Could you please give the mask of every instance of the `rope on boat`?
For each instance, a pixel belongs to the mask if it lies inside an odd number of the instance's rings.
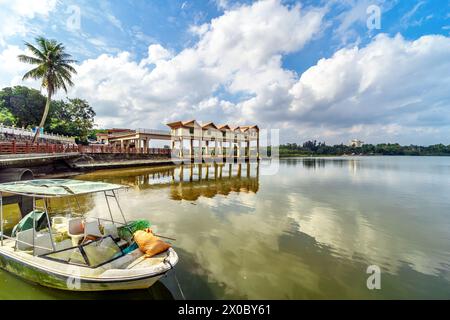
[[[180,284],[176,275],[175,270],[174,271],[174,276],[178,287],[180,291],[181,295],[183,299],[183,300],[187,300],[186,299],[183,292]]]
[[[168,255],[165,259],[164,257],[164,262],[169,264],[171,268],[171,270],[173,270],[174,277],[183,300],[186,300],[185,296],[180,284],[176,275],[176,274],[175,270],[173,266],[167,258],[168,258]]]
[[[155,236],[166,239],[174,241],[176,241],[176,239],[174,238],[172,238],[158,234],[154,233]]]

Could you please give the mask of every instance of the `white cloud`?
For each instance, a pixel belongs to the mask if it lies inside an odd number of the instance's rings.
[[[195,46],[184,50],[174,56],[159,44],[149,45],[148,57],[139,62],[132,61],[129,54],[123,53],[116,56],[103,55],[95,59],[87,60],[80,65],[73,94],[87,98],[97,110],[98,117],[102,125],[110,125],[147,126],[157,125],[169,118],[188,117],[199,108],[207,108],[212,119],[222,118],[218,114],[229,114],[234,110],[230,102],[214,97],[215,91],[221,88],[227,93],[255,95],[266,87],[289,87],[295,80],[295,73],[281,69],[281,55],[300,50],[320,30],[321,22],[324,12],[318,9],[302,10],[298,5],[289,9],[274,0],[255,3],[249,6],[241,6],[234,10],[228,11],[222,16],[213,20],[205,26],[198,42]],[[232,118],[239,118],[240,114],[234,114]]]
[[[22,81],[22,77],[24,73],[30,69],[30,68],[27,64],[20,62],[17,58],[18,55],[23,54],[28,54],[25,50],[20,49],[18,46],[8,45],[4,50],[0,52],[0,89],[7,86],[22,85],[27,85],[39,89],[39,82],[32,80],[27,80],[24,84]]]
[[[21,16],[29,18],[33,18],[37,15],[42,15],[47,16],[51,10],[55,7],[57,0],[35,0],[31,1],[27,0],[13,0],[15,1],[7,0],[0,0],[0,4],[4,9],[4,6],[9,7],[13,13]]]
[[[148,56],[147,58],[142,60],[140,65],[152,64],[156,64],[162,61],[165,61],[172,57],[172,53],[168,50],[163,47],[159,44],[153,44],[148,47]]]
[[[230,1],[226,0],[216,0],[215,2],[217,7],[220,9],[225,9],[229,8],[229,4],[228,2]]]
[[[0,45],[5,47],[6,43],[5,40],[9,37],[17,34],[24,35],[26,34],[31,30],[27,24],[28,21],[38,16],[46,18],[53,9],[55,9],[57,2],[56,0],[35,0],[31,1],[27,0],[0,0]]]
[[[77,84],[68,95],[87,99],[97,112],[99,126],[156,127],[169,120],[190,118],[235,123],[252,123],[285,129],[281,134],[282,140],[301,141],[311,138],[319,138],[328,142],[339,142],[356,137],[369,142],[387,140],[405,142],[448,142],[450,130],[450,71],[450,38],[436,35],[425,36],[413,41],[406,40],[400,36],[392,37],[380,34],[364,47],[345,48],[337,51],[332,57],[322,59],[300,75],[294,71],[283,68],[282,61],[284,55],[301,50],[309,41],[319,36],[325,25],[323,19],[326,9],[287,7],[275,0],[270,0],[234,7],[209,23],[190,28],[199,36],[196,44],[176,54],[159,44],[149,45],[147,57],[138,62],[127,52],[100,55],[96,58],[83,61],[78,67],[78,74],[73,81]],[[9,47],[0,52],[0,84],[8,85],[12,82],[19,82],[24,70],[16,60],[19,48]]]
[[[298,6],[288,9],[276,1],[266,1],[228,11],[222,16],[203,26],[196,45],[172,56],[168,50],[157,44],[149,47],[148,57],[139,62],[132,61],[130,55],[104,56],[82,63],[75,93],[88,99],[97,110],[102,125],[123,125],[139,127],[157,126],[168,120],[183,118],[198,118],[230,123],[256,122],[264,126],[287,128],[280,136],[286,140],[303,140],[317,137],[330,142],[340,142],[356,136],[368,141],[395,140],[402,141],[405,137],[420,136],[426,141],[447,140],[449,112],[450,63],[447,58],[450,53],[450,39],[442,36],[426,36],[414,41],[408,41],[399,36],[393,38],[383,35],[376,37],[367,46],[341,49],[328,59],[322,59],[299,76],[295,72],[282,68],[282,55],[299,50],[319,32],[324,11],[315,9],[301,10]]]
[[[403,131],[411,134],[411,129],[423,127],[448,125],[450,118],[450,90],[450,62],[448,58],[450,54],[450,38],[442,36],[424,36],[415,41],[407,41],[399,35],[393,38],[381,34],[365,48],[341,49],[328,59],[322,59],[314,66],[305,71],[289,92],[294,98],[286,117],[311,126],[323,125],[337,130],[350,128],[356,125],[365,125],[379,128],[388,124],[400,126]]]

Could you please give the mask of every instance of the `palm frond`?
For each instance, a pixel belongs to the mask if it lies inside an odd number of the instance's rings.
[[[61,77],[65,82],[66,83],[70,86],[73,86],[74,85],[73,81],[72,83],[71,74],[67,72],[68,73],[63,72],[59,74]]]
[[[51,96],[59,89],[63,89],[66,93],[68,86],[73,86],[72,75],[77,73],[76,70],[72,65],[78,61],[72,59],[72,56],[66,52],[63,44],[59,43],[55,40],[49,40],[42,37],[35,38],[36,46],[26,42],[25,44],[32,54],[31,56],[23,55],[18,56],[20,61],[36,65],[37,67],[27,72],[23,77],[24,80],[29,78],[42,80],[42,87],[46,88],[49,95]]]
[[[36,80],[41,78],[45,76],[46,71],[44,66],[41,65],[25,73],[22,79],[23,80],[30,79],[34,79]]]
[[[66,70],[74,74],[78,74],[77,73],[76,69],[72,66],[68,64],[64,63],[65,64],[60,64],[61,67]]]
[[[60,62],[62,64],[74,64],[79,62],[77,60],[69,59],[61,59]]]
[[[41,51],[44,52],[48,51],[48,43],[49,41],[43,37],[37,37],[36,40],[36,42],[40,48]]]
[[[40,50],[31,44],[27,42],[25,42],[25,45],[29,51],[35,55],[38,58],[45,60],[46,57],[44,53]]]
[[[67,94],[67,88],[64,80],[62,75],[60,74],[58,74],[56,75],[57,81],[56,81],[58,88],[62,88]]]
[[[25,55],[19,55],[18,57],[19,61],[26,63],[33,64],[39,64],[43,63],[43,61],[42,59],[29,56]]]

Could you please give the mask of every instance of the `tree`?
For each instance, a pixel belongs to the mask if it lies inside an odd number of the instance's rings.
[[[3,88],[0,92],[0,103],[15,117],[17,121],[15,124],[19,127],[31,127],[37,123],[38,123],[44,110],[46,99],[38,90],[22,86],[16,86],[12,87]]]
[[[54,40],[49,40],[39,36],[36,40],[37,47],[27,42],[24,43],[28,49],[32,54],[32,56],[23,55],[19,55],[18,58],[21,62],[37,65],[35,68],[25,73],[23,80],[31,78],[41,80],[41,86],[47,90],[47,98],[43,115],[33,140],[34,143],[38,137],[40,129],[44,126],[50,107],[52,97],[59,89],[63,89],[67,94],[67,86],[74,86],[71,79],[72,74],[76,74],[76,70],[70,65],[77,61],[71,59],[71,55],[65,52],[65,48],[62,43],[59,43]]]
[[[4,107],[2,102],[0,100],[0,124],[3,124],[11,126],[12,125],[16,125],[17,121],[17,120],[11,112],[5,107]]]
[[[86,142],[89,135],[94,126],[95,111],[89,105],[87,101],[77,98],[75,99],[68,99],[66,102],[61,100],[52,102],[52,110],[50,116],[50,120],[49,129],[54,133],[62,134],[76,137],[79,142]]]
[[[44,128],[47,131],[63,135],[71,136],[75,137],[77,141],[86,142],[88,136],[92,134],[94,123],[95,112],[89,105],[87,101],[79,99],[67,99],[65,100],[52,100],[50,108]],[[22,127],[31,128],[35,123],[39,121],[44,109],[46,102],[46,98],[37,90],[21,86],[7,87],[0,90],[0,123]]]
[[[397,143],[386,143],[374,145],[370,144],[365,144],[360,147],[356,147],[348,146],[343,144],[330,146],[316,141],[306,141],[303,145],[296,150],[291,149],[293,144],[279,145],[280,156],[284,157],[289,156],[316,155],[343,155],[347,154],[370,155],[408,155],[423,156],[427,155],[442,156],[446,156],[450,155],[450,145],[439,144],[427,146],[419,146],[415,145],[403,146]]]

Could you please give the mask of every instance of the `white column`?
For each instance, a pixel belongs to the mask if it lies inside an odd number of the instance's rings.
[[[214,151],[214,157],[216,158],[218,154],[218,142],[217,140],[213,141],[215,142]]]
[[[185,139],[181,138],[180,143],[180,157],[182,158],[184,155],[183,149],[184,145],[184,140]]]
[[[260,155],[260,144],[259,135],[259,131],[257,131],[257,159],[259,159]]]

